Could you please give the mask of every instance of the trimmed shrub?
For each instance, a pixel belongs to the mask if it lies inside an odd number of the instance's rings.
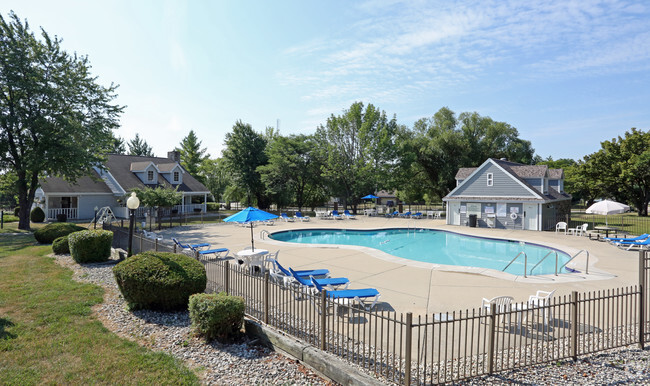
[[[64,213],[60,213],[56,215],[56,218],[58,222],[66,222],[67,220],[67,215]]]
[[[40,223],[44,221],[45,219],[45,214],[42,208],[38,207],[36,207],[31,211],[30,216],[30,220],[35,223]]]
[[[205,268],[200,262],[186,255],[163,252],[148,251],[128,258],[115,266],[113,272],[120,290],[131,309],[174,310],[187,308],[190,295],[203,292],[206,288],[207,280]]]
[[[68,236],[70,253],[75,261],[78,263],[101,262],[106,261],[110,258],[111,252],[111,248],[113,237],[113,232],[102,230],[83,230],[85,231],[75,232]]]
[[[245,305],[243,298],[229,295],[223,292],[218,294],[210,294],[200,293],[192,295],[189,299],[189,311],[190,317],[194,331],[203,336],[208,340],[215,338],[219,340],[224,340],[237,334],[241,328],[244,319]]]
[[[86,228],[81,227],[74,224],[68,223],[53,223],[45,226],[39,229],[34,232],[34,236],[39,243],[44,244],[50,244],[56,239],[60,237],[65,236],[71,233],[86,230]]]
[[[68,254],[70,253],[68,237],[70,235],[66,235],[58,238],[53,241],[52,246],[53,253],[58,254]]]

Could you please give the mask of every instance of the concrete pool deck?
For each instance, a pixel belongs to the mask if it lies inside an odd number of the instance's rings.
[[[483,298],[505,295],[513,296],[517,302],[525,301],[538,290],[556,290],[555,296],[569,295],[574,290],[580,292],[612,289],[635,285],[638,281],[638,251],[625,251],[607,243],[561,233],[445,226],[444,220],[423,219],[419,220],[358,216],[356,220],[322,220],[313,218],[308,222],[288,222],[278,221],[272,226],[257,225],[254,229],[255,247],[274,252],[280,250],[278,260],[284,265],[297,269],[328,268],[334,277],[347,276],[351,282],[350,288],[375,287],[382,295],[377,309],[401,312],[413,312],[414,316],[442,312],[463,310],[479,307]],[[261,237],[261,231],[273,232],[291,229],[330,228],[365,229],[397,228],[401,227],[438,229],[478,236],[518,240],[537,243],[553,247],[573,255],[582,249],[589,252],[589,274],[585,274],[586,254],[582,253],[571,265],[581,273],[522,277],[481,268],[457,267],[417,262],[392,256],[374,249],[352,246],[319,246],[281,242]],[[167,243],[174,236],[184,243],[209,242],[212,246],[229,248],[232,254],[250,245],[250,229],[226,223],[174,228],[161,232]]]

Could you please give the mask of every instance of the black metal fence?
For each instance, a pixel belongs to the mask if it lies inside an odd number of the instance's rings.
[[[325,291],[317,293],[299,286],[285,285],[283,280],[276,281],[268,274],[254,270],[233,260],[214,260],[196,256],[206,267],[209,292],[225,292],[245,298],[248,316],[349,361],[392,382],[409,385],[449,383],[481,375],[572,358],[609,349],[637,344],[641,347],[650,339],[647,323],[649,319],[647,289],[650,284],[650,252],[639,251],[639,284],[629,287],[580,293],[574,290],[570,296],[550,297],[542,301],[505,304],[420,316],[386,310],[381,303],[372,311],[328,298]],[[136,252],[153,249],[175,252],[175,248],[162,245],[154,240],[144,239],[138,235],[133,244]],[[128,242],[127,228],[114,228],[114,246],[123,248]]]

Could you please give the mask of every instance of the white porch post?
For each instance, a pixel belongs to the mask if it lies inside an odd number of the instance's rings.
[[[181,209],[181,213],[185,213],[185,194],[187,193],[183,193],[182,196]]]
[[[207,214],[207,193],[204,193],[203,208],[203,212],[206,212]]]

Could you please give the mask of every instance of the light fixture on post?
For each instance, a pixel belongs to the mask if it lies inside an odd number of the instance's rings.
[[[126,203],[129,210],[129,215],[130,219],[129,226],[129,235],[127,257],[132,256],[132,245],[133,231],[135,223],[135,212],[138,208],[140,204],[140,201],[137,196],[135,192],[132,192]]]
[[[97,216],[98,208],[96,205],[94,208],[94,220],[93,218],[94,225],[94,229],[96,229],[97,220]]]

